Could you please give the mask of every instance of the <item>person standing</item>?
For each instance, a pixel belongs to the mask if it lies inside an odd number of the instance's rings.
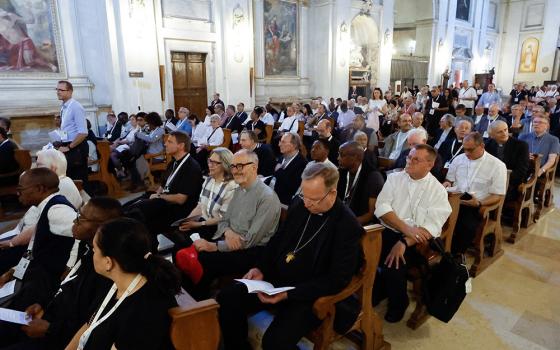
[[[58,99],[62,101],[61,114],[60,142],[57,146],[58,150],[64,153],[68,164],[67,175],[74,180],[82,180],[84,185],[84,189],[88,190],[88,164],[87,164],[89,148],[86,140],[88,133],[85,111],[82,105],[76,100],[72,98],[73,90],[73,85],[67,81],[59,81],[56,88],[57,95]]]

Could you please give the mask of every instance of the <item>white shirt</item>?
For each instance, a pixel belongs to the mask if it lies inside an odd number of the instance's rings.
[[[398,131],[396,136],[395,138],[394,147],[393,151],[391,151],[388,158],[391,159],[397,159],[399,156],[402,150],[403,146],[406,141],[408,136],[408,132],[404,133],[405,132]]]
[[[460,192],[468,192],[478,199],[483,200],[492,194],[505,195],[507,189],[506,185],[507,181],[507,169],[504,163],[497,158],[485,151],[482,157],[475,160],[469,160],[465,154],[458,155],[452,162],[446,177],[450,181],[454,183],[454,188]]]
[[[280,131],[285,131],[297,133],[299,127],[298,118],[296,115],[292,115],[294,116],[284,118],[279,128]]]
[[[88,148],[88,161],[94,161],[98,160],[97,149],[96,145],[90,140],[87,140]],[[98,171],[99,167],[98,163],[94,163],[96,164],[88,165],[88,167],[92,170],[90,171],[96,172]]]
[[[423,178],[418,180],[414,180],[404,171],[388,174],[387,180],[378,196],[376,201],[375,216],[379,218],[384,226],[395,230],[381,220],[382,216],[390,212],[394,212],[399,218],[408,224],[424,228],[434,237],[438,237],[445,222],[451,213],[452,209],[449,203],[447,193],[445,189],[433,175],[429,173]]]
[[[207,123],[200,123],[194,128],[193,133],[192,140],[194,145],[197,146],[203,143],[204,142],[201,142],[206,134],[207,129],[210,128],[211,130],[211,127],[205,124]]]
[[[379,131],[379,115],[383,114],[381,111],[386,104],[385,99],[376,100],[370,99],[368,103],[369,109],[370,107],[371,112],[367,113],[366,122],[366,126],[375,130],[373,131]]]
[[[66,176],[59,176],[59,194],[63,195],[77,210],[82,206],[83,201],[79,191],[75,185],[72,179]],[[73,220],[76,217],[74,216]]]
[[[76,211],[70,207],[62,204],[52,205],[47,214],[49,225],[50,232],[57,235],[69,237],[73,237],[72,232],[72,228],[74,220],[77,216]],[[38,210],[41,214],[46,205],[50,199],[56,195],[62,194],[59,191],[50,195],[46,198],[38,205]]]
[[[475,89],[472,87],[468,87],[467,89],[463,88],[460,89],[459,94],[459,103],[465,105],[466,108],[474,108],[474,104],[476,100],[467,100],[463,98],[477,98],[477,94]]]
[[[475,118],[475,125],[478,125],[480,122],[483,115],[476,115]]]
[[[224,139],[224,135],[223,131],[221,127],[215,128],[217,129],[212,129],[212,127],[208,127],[210,128],[206,128],[206,132],[205,134],[199,142],[199,145],[203,144],[211,146],[219,146],[223,143]]]
[[[265,115],[261,117],[262,122],[268,125],[274,125],[275,123],[274,117],[270,113],[266,113]]]

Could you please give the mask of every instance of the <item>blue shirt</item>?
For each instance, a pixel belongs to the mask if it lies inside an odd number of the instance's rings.
[[[549,154],[560,154],[560,143],[558,138],[546,132],[542,136],[538,137],[534,131],[530,133],[519,136],[519,139],[526,142],[528,144],[530,153],[539,154],[542,156],[541,161],[541,167],[548,161]]]
[[[477,106],[481,106],[485,108],[489,108],[492,104],[496,103],[501,106],[501,99],[500,95],[496,92],[492,93],[488,92],[486,92],[482,94]]]
[[[188,119],[186,118],[182,120],[179,120],[176,125],[177,126],[177,130],[182,131],[186,133],[190,136],[192,135],[192,126]]]
[[[62,104],[61,111],[61,131],[66,133],[66,139],[61,140],[64,142],[71,142],[75,139],[78,134],[88,134],[86,118],[85,111],[81,104],[77,101],[72,98]]]

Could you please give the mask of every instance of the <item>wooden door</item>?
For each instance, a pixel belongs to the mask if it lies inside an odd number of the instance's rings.
[[[180,107],[187,107],[191,112],[196,114],[202,120],[204,120],[206,105],[207,107],[207,93],[205,63],[206,53],[196,53],[172,51],[171,55],[174,99],[175,103],[175,111],[177,112]]]

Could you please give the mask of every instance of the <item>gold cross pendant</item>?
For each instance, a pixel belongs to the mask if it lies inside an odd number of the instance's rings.
[[[285,258],[286,263],[290,263],[291,261],[295,259],[295,254],[292,252],[291,252],[286,255],[286,260]]]

